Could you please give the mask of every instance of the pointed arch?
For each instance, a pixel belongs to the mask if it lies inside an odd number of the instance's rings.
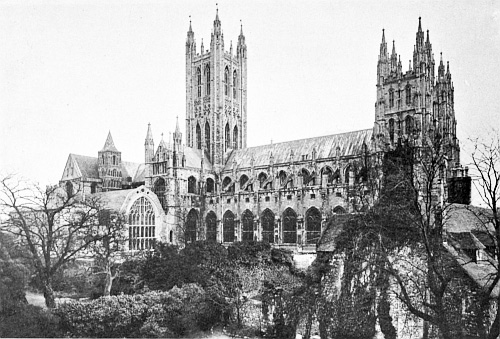
[[[304,186],[314,186],[315,184],[315,178],[314,176],[310,174],[308,170],[304,168],[302,168],[301,171],[302,181]]]
[[[270,243],[274,243],[274,233],[275,215],[270,209],[266,209],[262,212],[261,216],[262,236],[262,241],[264,241]]]
[[[190,176],[188,179],[188,193],[198,194],[197,193],[197,181],[195,177],[194,176]]]
[[[240,180],[240,189],[244,189],[245,188],[245,184],[247,183],[249,179],[247,175],[243,174],[244,175],[241,175],[239,182]]]
[[[67,181],[65,185],[66,191],[66,192],[68,196],[69,197],[73,196],[74,192],[73,185],[70,181]]]
[[[166,200],[165,196],[166,188],[165,181],[164,179],[160,177],[155,182],[153,186],[153,192],[155,193],[159,200],[165,212],[169,211],[166,205]]]
[[[282,187],[286,184],[287,174],[284,170],[281,170],[278,175],[279,179],[280,187]]]
[[[309,244],[315,244],[318,242],[321,235],[321,213],[316,207],[312,207],[307,210],[306,215],[306,242]]]
[[[156,237],[155,214],[153,206],[151,202],[148,198],[141,196],[133,203],[128,213],[129,245],[129,250],[141,250],[154,248],[154,245]]]
[[[395,124],[395,123],[394,119],[391,118],[389,121],[389,136],[391,143],[394,143]]]
[[[241,218],[242,228],[242,241],[253,241],[254,239],[253,224],[253,219],[254,219],[253,215],[251,211],[247,209],[243,213]]]
[[[353,183],[349,182],[351,181],[350,174],[351,170],[351,166],[350,165],[346,167],[344,173],[345,173],[344,175],[345,181],[344,179],[345,184],[349,185]]]
[[[217,219],[216,214],[212,211],[210,211],[206,216],[205,220],[206,228],[206,240],[210,242],[216,242],[217,238]]]
[[[295,211],[291,208],[287,208],[283,213],[282,217],[283,229],[283,243],[290,244],[297,242],[297,215]]]
[[[226,123],[225,130],[225,145],[226,151],[229,147],[230,148],[231,143],[230,142],[230,132],[229,123]]]
[[[205,95],[207,95],[207,96],[211,94],[211,86],[210,88],[211,81],[211,77],[210,66],[207,64],[205,67],[204,71],[205,81]]]
[[[227,192],[234,193],[235,189],[234,182],[232,182],[232,179],[228,176],[226,176],[223,181],[222,185],[223,189]]]
[[[345,214],[346,212],[346,211],[343,207],[339,206],[337,206],[333,209],[333,213],[338,214]]]
[[[223,242],[234,242],[235,238],[235,217],[234,215],[230,210],[226,211],[223,217]]]
[[[234,149],[238,149],[239,143],[238,127],[236,125],[233,130],[233,147]]]
[[[191,209],[186,218],[185,229],[184,236],[185,234],[185,244],[196,241],[196,235],[198,220],[198,213],[195,209]]]
[[[210,143],[211,137],[211,131],[209,121],[205,122],[205,148],[208,155],[209,157],[210,155],[210,151],[211,141]]]
[[[233,98],[236,99],[237,97],[237,72],[238,71],[234,70],[233,75]]]
[[[201,74],[201,68],[199,67],[197,67],[197,78],[196,76],[197,82],[197,97],[200,98],[201,96],[202,81]]]
[[[229,81],[230,83],[229,74],[229,69],[226,65],[224,72],[224,90],[225,96],[228,96],[229,94]]]
[[[197,149],[201,149],[202,148],[201,143],[201,129],[199,123],[197,123],[196,128],[196,147]]]
[[[405,119],[405,133],[408,137],[409,136],[413,134],[414,126],[414,120],[412,116],[408,115],[407,115]]]
[[[264,184],[268,178],[267,174],[263,172],[261,172],[258,177],[259,185],[259,186],[261,189],[265,189],[265,188]]]
[[[206,192],[209,193],[215,193],[215,183],[213,179],[211,178],[207,178],[206,183]]]

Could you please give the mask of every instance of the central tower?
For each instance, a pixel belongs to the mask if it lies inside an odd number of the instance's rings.
[[[232,41],[228,53],[224,48],[224,38],[217,10],[216,17],[214,21],[209,50],[205,50],[202,40],[200,53],[196,53],[196,44],[191,24],[187,33],[186,48],[186,141],[188,147],[203,150],[214,166],[217,171],[225,164],[226,155],[233,149],[245,148],[247,136],[247,49],[244,36],[241,28],[235,55],[233,52]]]

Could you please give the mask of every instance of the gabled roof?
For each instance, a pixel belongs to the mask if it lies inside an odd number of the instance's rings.
[[[470,232],[462,232],[458,233],[448,233],[451,237],[452,239],[456,241],[456,245],[461,249],[483,249],[486,247]]]
[[[492,214],[490,210],[483,208],[469,205],[459,204],[452,204],[447,206],[444,212],[445,214],[443,224],[446,231],[458,233],[461,232],[469,232],[473,230],[479,230],[486,231],[488,230],[493,231],[491,221]]]
[[[205,153],[204,155],[202,150],[188,147],[184,147],[184,154],[186,158],[186,167],[199,168],[197,169],[201,168],[201,160],[203,157],[204,161],[204,169],[209,170],[213,170],[212,165]]]
[[[125,189],[123,190],[116,190],[105,192],[95,193],[101,200],[104,205],[108,209],[116,211],[120,211],[128,195],[136,189]]]
[[[83,155],[70,154],[70,156],[74,161],[77,165],[82,175],[82,178],[85,179],[92,178],[97,179],[99,178],[98,171],[98,159],[94,157],[82,156]]]
[[[338,147],[338,156],[342,157],[358,155],[362,153],[362,147],[363,143],[370,144],[372,136],[372,129],[356,131],[312,138],[291,141],[241,149],[237,150],[233,150],[227,159],[225,167],[226,170],[230,169],[235,160],[239,168],[251,167],[251,161],[253,157],[254,166],[269,166],[271,153],[274,158],[274,164],[287,163],[290,159],[290,155],[293,149],[294,155],[294,161],[301,160],[302,155],[309,155],[309,160],[314,149],[315,150],[317,159],[332,158],[336,156]]]

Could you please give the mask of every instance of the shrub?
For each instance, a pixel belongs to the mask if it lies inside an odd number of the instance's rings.
[[[209,316],[210,308],[206,300],[204,291],[197,284],[188,284],[180,288],[175,287],[167,292],[150,292],[142,294],[105,297],[89,302],[71,302],[61,305],[54,311],[61,317],[61,328],[71,336],[82,337],[137,337],[148,336],[157,337],[185,335],[201,329],[208,329],[205,320]]]
[[[49,312],[51,311],[46,311],[39,307],[26,304],[18,304],[15,310],[7,314],[0,315],[0,337],[53,337],[61,337],[62,333],[59,330],[59,325],[58,318]]]

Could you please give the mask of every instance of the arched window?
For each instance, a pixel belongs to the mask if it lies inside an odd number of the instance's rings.
[[[282,171],[279,172],[279,177],[280,187],[282,187],[286,184],[286,180],[287,176],[286,172],[282,170]]]
[[[389,91],[389,105],[391,108],[394,107],[394,90],[391,88]]]
[[[102,165],[104,165],[105,161],[105,157],[103,153],[101,159],[102,157]]]
[[[321,214],[319,210],[315,207],[311,207],[306,213],[306,242],[309,244],[316,244],[319,240],[321,233]]]
[[[226,123],[225,130],[225,145],[226,151],[229,147],[230,148],[231,143],[230,142],[230,130],[229,125],[230,124]]]
[[[394,134],[395,132],[394,119],[391,118],[389,121],[389,136],[391,143],[394,143]]]
[[[288,207],[284,212],[282,217],[283,227],[283,243],[290,244],[297,242],[297,216],[294,210]]]
[[[186,220],[185,229],[185,244],[196,241],[196,233],[198,221],[198,213],[195,209],[191,209],[187,216]]]
[[[97,189],[97,185],[96,183],[92,183],[91,186],[91,194],[92,194],[97,192],[96,187]]]
[[[259,183],[259,187],[263,189],[265,189],[265,187],[263,186],[268,177],[267,176],[264,172],[260,173],[258,177]]]
[[[196,180],[197,179],[193,176],[190,176],[188,179],[188,193],[197,193]]]
[[[345,176],[344,174],[345,179],[345,181],[344,179],[345,184],[349,185],[351,183],[350,181],[350,177],[351,167],[349,166],[347,166],[345,170]]]
[[[212,242],[216,242],[217,238],[217,223],[216,225],[217,219],[216,214],[212,211],[210,211],[207,215],[205,220],[206,224],[206,240]]]
[[[310,172],[303,168],[301,171],[303,185],[305,186],[309,186],[310,185],[311,177],[309,173]]]
[[[228,211],[224,214],[223,219],[223,242],[234,242],[235,238],[235,225],[234,218],[235,220],[234,214],[230,211]]]
[[[261,216],[262,234],[262,241],[264,241],[270,243],[274,243],[274,230],[275,216],[273,212],[269,209],[264,210],[264,211]]]
[[[205,122],[205,147],[206,151],[210,156],[210,150],[211,142],[210,144],[211,133],[210,126],[208,122]]]
[[[250,210],[245,210],[245,211],[242,216],[242,241],[253,241],[254,239],[253,226],[253,215]]]
[[[153,191],[157,196],[161,204],[164,211],[168,211],[166,204],[165,192],[166,192],[165,180],[162,178],[160,178],[155,181],[153,188]]]
[[[224,92],[227,97],[229,94],[229,80],[230,82],[229,75],[229,70],[227,66],[226,67],[224,73]]]
[[[238,140],[239,142],[238,133],[238,129],[236,125],[233,130],[233,147],[234,149],[238,149]]]
[[[345,214],[346,212],[344,208],[340,206],[336,206],[333,210],[333,213],[338,214]]]
[[[211,82],[210,67],[209,65],[206,65],[204,72],[206,83],[205,82],[206,89],[206,91],[205,95],[210,95],[210,86]]]
[[[215,193],[215,184],[213,179],[212,178],[208,178],[206,182],[206,189],[207,193]]]
[[[67,181],[65,187],[66,185],[66,192],[68,196],[69,197],[73,196],[73,184],[69,181]]]
[[[414,127],[414,123],[413,119],[409,114],[405,119],[405,134],[409,136],[413,134]]]
[[[245,185],[248,181],[249,180],[248,176],[244,175],[243,174],[240,178],[240,189],[243,189]]]
[[[145,197],[139,197],[133,204],[129,212],[128,218],[129,230],[129,250],[141,250],[154,248],[155,239],[155,214],[151,202]]]
[[[201,96],[202,81],[201,74],[201,70],[199,66],[197,69],[197,95],[199,99]]]
[[[237,74],[236,69],[233,73],[233,98],[237,99]]]
[[[231,193],[234,193],[234,183],[230,182],[232,181],[230,177],[225,177],[222,184],[224,190]]]
[[[196,129],[196,145],[197,149],[201,149],[202,148],[201,141],[201,129],[198,123],[197,122]]]
[[[406,95],[406,105],[411,105],[411,86],[408,84],[405,89]]]

